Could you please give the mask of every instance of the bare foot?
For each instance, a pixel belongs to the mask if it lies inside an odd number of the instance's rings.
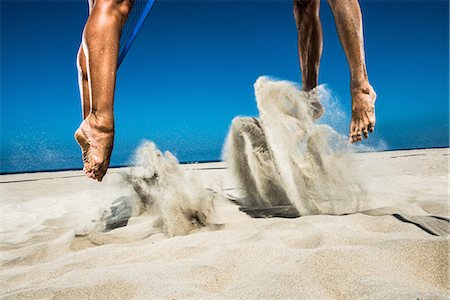
[[[75,133],[75,138],[79,144],[82,150],[82,154],[84,165],[84,170],[87,176],[95,180],[102,181],[103,177],[107,171],[113,146],[114,134],[114,123],[112,118],[108,118],[106,119],[97,117],[91,113],[81,124],[77,131]]]
[[[352,89],[352,117],[350,126],[349,139],[351,143],[357,142],[362,140],[362,137],[368,138],[368,132],[373,132],[375,125],[376,120],[375,117],[375,108],[376,94],[373,88],[367,83],[364,87],[356,88]]]

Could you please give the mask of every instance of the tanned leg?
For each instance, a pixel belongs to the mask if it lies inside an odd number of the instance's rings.
[[[320,0],[294,0],[294,6],[293,11],[298,33],[298,52],[302,77],[302,87],[304,91],[309,91],[315,88],[318,84],[318,78],[321,55],[322,55],[323,41],[322,28],[319,16],[320,4]],[[318,119],[323,113],[323,108],[319,101],[312,101],[315,105],[315,119]]]
[[[321,54],[322,54],[323,40],[321,21],[319,17],[320,1],[318,0],[294,0],[294,15],[297,27],[298,35],[298,51],[302,76],[302,86],[305,91],[309,91],[318,85],[318,77]]]
[[[113,147],[114,133],[114,123],[113,106],[119,43],[121,31],[132,5],[131,0],[96,0],[92,8],[83,33],[82,49],[86,59],[87,73],[87,80],[89,89],[90,109],[88,114],[76,132],[75,136],[85,155],[84,169],[88,177],[101,181],[108,168]],[[83,111],[88,106],[83,98]],[[81,87],[83,96],[84,97],[83,80]]]
[[[77,56],[78,79],[81,101],[83,120],[89,115],[90,111],[90,92],[87,71],[87,64],[85,54],[82,46],[80,46]],[[82,157],[85,168],[88,163],[88,153],[89,145],[84,137],[80,128],[76,130],[75,136],[79,143],[82,150]],[[79,139],[76,137],[80,137]]]
[[[91,109],[90,106],[91,101],[90,96],[90,88],[88,78],[87,61],[86,56],[83,49],[83,45],[81,42],[77,55],[77,59],[78,81],[80,94],[82,110],[83,120],[89,115]],[[94,0],[89,0],[89,15],[91,12],[94,4]]]
[[[363,136],[367,138],[369,132],[373,132],[375,124],[375,106],[376,94],[369,82],[366,69],[361,10],[357,0],[328,0],[334,15],[337,30],[349,64],[351,77],[352,114],[349,133],[349,139],[351,143],[361,141]]]

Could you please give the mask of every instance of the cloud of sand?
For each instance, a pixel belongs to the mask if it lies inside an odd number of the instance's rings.
[[[320,99],[326,109],[321,122],[342,123],[346,116],[340,109],[336,100],[325,86],[321,86],[310,92],[301,91],[296,84],[286,81],[278,81],[265,77],[260,77],[254,85],[257,105],[260,114],[259,118],[238,117],[233,120],[227,140],[224,147],[224,158],[229,164],[233,176],[246,193],[241,204],[251,207],[268,207],[293,204],[301,215],[324,214],[340,214],[357,212],[370,208],[367,192],[363,188],[362,179],[353,156],[353,151],[345,136],[340,134],[328,125],[317,123],[314,117]],[[131,241],[130,236],[134,239],[141,239],[157,233],[163,233],[169,236],[184,235],[205,227],[218,228],[213,222],[215,191],[207,190],[199,178],[194,177],[182,170],[176,158],[169,152],[162,153],[152,142],[145,142],[137,149],[132,162],[134,166],[124,176],[124,181],[134,189],[135,195],[131,201],[124,199],[113,205],[110,214],[103,217],[101,224],[90,237],[97,244]],[[136,226],[118,234],[100,233],[111,223],[129,220],[127,227]],[[138,226],[131,216],[144,216],[145,222]]]
[[[331,94],[323,85],[310,92],[301,91],[294,83],[286,81],[276,81],[266,77],[259,77],[254,86],[257,105],[260,114],[259,118],[246,118],[238,117],[233,120],[224,150],[224,158],[228,163],[233,174],[245,191],[247,196],[243,199],[243,205],[255,207],[267,207],[292,203],[301,215],[322,214],[339,214],[356,212],[365,209],[369,203],[366,193],[362,187],[360,178],[346,137],[339,134],[328,125],[315,123],[313,116],[318,99],[325,103],[332,103]],[[335,114],[336,118],[342,118],[342,112],[335,110],[327,113]]]
[[[159,219],[156,224],[166,233],[170,236],[183,235],[187,234],[192,231],[210,225],[210,219],[214,210],[214,199],[217,192],[206,189],[204,185],[199,178],[191,176],[181,169],[177,159],[168,150],[164,154],[151,142],[145,142],[137,149],[134,159],[134,166],[126,177],[126,179],[133,187],[136,192],[139,201],[138,202],[140,212],[157,216]]]
[[[222,226],[213,222],[214,206],[214,200],[217,194],[216,190],[208,189],[200,177],[196,177],[184,171],[176,158],[168,151],[163,153],[151,142],[145,141],[136,151],[132,160],[133,166],[123,174],[123,184],[132,188],[134,194],[130,197],[121,197],[112,203],[111,209],[105,211],[93,229],[87,232],[80,232],[77,236],[86,236],[89,241],[97,245],[116,243],[124,243],[136,241],[158,234],[163,234],[170,237],[184,235],[202,229],[216,230]]]

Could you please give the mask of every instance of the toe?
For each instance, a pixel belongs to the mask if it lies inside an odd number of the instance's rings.
[[[98,171],[95,171],[95,169],[92,173],[93,178],[92,176],[92,178],[96,180],[97,180],[99,176]]]
[[[350,144],[351,143],[354,143],[356,140],[357,128],[353,123],[352,121],[350,128],[349,139]]]
[[[94,175],[93,179],[94,178],[96,180],[102,181],[101,180],[101,175],[97,172],[95,172]]]
[[[104,167],[102,166],[96,166],[94,170],[94,179],[99,181],[100,182],[102,181],[105,171],[104,172]]]
[[[99,181],[103,181],[102,180],[106,174],[107,172],[107,167],[105,166],[106,167],[102,168],[99,178]]]
[[[97,174],[99,170],[99,166],[98,165],[94,165],[91,169],[91,171],[95,174]]]
[[[85,172],[88,177],[90,178],[94,178],[95,173],[93,168],[94,167],[88,164],[86,164],[85,168]]]
[[[90,173],[90,169],[88,165],[86,163],[83,168],[84,173],[87,175]]]
[[[356,133],[356,141],[361,141],[362,139],[363,133],[362,128],[363,127],[359,126]]]
[[[92,167],[88,164],[86,164],[84,168],[85,173],[88,174],[92,174],[93,172]]]
[[[355,141],[355,135],[352,133],[350,133],[349,137],[349,141],[350,143],[354,143]]]
[[[97,177],[98,182],[101,182],[103,179],[104,175],[99,175],[99,177]]]
[[[367,139],[368,137],[368,127],[365,127],[362,132],[363,132],[364,138]]]

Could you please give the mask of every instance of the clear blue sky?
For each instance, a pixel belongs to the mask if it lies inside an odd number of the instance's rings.
[[[154,140],[161,149],[169,149],[183,161],[219,159],[221,146],[232,118],[237,115],[257,115],[252,84],[262,74],[300,82],[296,43],[296,32],[291,1],[157,1],[143,28],[118,72],[115,108],[116,120],[116,138],[112,165],[125,164],[142,139]],[[88,11],[86,1],[5,1],[1,0],[1,172],[82,167],[78,147],[72,137],[81,120],[75,57]],[[383,140],[389,149],[448,146],[449,80],[449,1],[362,1],[367,62],[369,77],[378,94],[376,133],[371,136],[371,143],[376,144]],[[324,48],[321,66],[320,81],[331,88],[349,115],[350,109],[348,66],[337,36],[332,15],[327,3],[323,2],[321,12],[324,34]]]

